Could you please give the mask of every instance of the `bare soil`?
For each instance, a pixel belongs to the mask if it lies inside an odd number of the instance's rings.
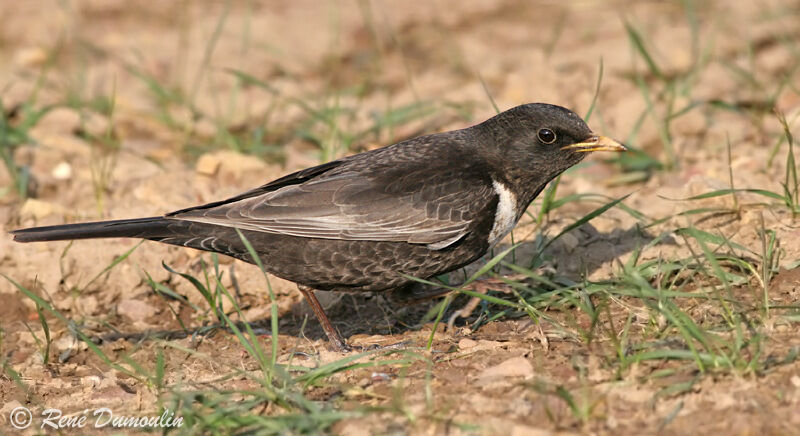
[[[699,58],[706,59],[673,106],[702,105],[672,119],[669,132],[676,163],[673,169],[639,172],[626,181],[619,165],[598,156],[563,177],[557,196],[594,193],[616,198],[630,193],[624,204],[661,223],[646,229],[631,215],[617,207],[570,233],[547,249],[549,274],[577,281],[608,279],[640,248],[663,232],[690,226],[717,233],[760,254],[762,224],[780,240],[782,269],[770,282],[772,304],[795,305],[800,293],[800,222],[787,210],[754,193],[738,194],[738,213],[677,215],[690,209],[733,207],[731,195],[695,201],[676,201],[732,185],[783,192],[787,147],[784,141],[770,167],[766,165],[782,131],[770,107],[777,107],[792,124],[800,115],[798,57],[800,6],[796,1],[699,2],[690,20],[682,2],[545,2],[483,1],[385,2],[251,1],[138,2],[86,0],[69,2],[0,2],[0,86],[3,112],[13,121],[22,119],[21,105],[35,98],[35,107],[70,101],[46,114],[29,132],[30,140],[14,151],[15,162],[30,167],[29,199],[17,196],[9,171],[0,168],[0,244],[0,272],[41,296],[96,339],[112,360],[128,355],[145,368],[154,368],[159,349],[164,352],[166,385],[192,384],[208,389],[255,389],[254,381],[220,377],[233,368],[250,368],[256,364],[229,330],[183,337],[183,325],[193,330],[213,322],[208,314],[154,293],[147,276],[204,309],[208,306],[192,285],[161,265],[202,278],[210,255],[147,241],[107,272],[103,269],[139,242],[121,239],[20,245],[4,233],[15,228],[90,220],[151,216],[226,197],[314,163],[426,133],[461,128],[495,114],[487,92],[500,110],[533,100],[561,104],[585,115],[593,100],[601,58],[604,76],[590,125],[599,132],[628,141],[663,163],[670,158],[658,120],[648,112],[641,86],[657,92],[660,81],[633,47],[625,22],[647,35],[646,46],[665,78],[681,75]],[[339,372],[305,395],[345,411],[375,406],[374,411],[335,423],[330,430],[343,434],[434,434],[665,433],[800,434],[800,362],[773,365],[767,371],[700,374],[683,363],[665,360],[636,364],[620,373],[608,364],[611,338],[605,333],[589,343],[574,338],[592,322],[585,314],[560,307],[538,323],[523,314],[511,314],[471,330],[475,315],[450,332],[440,323],[430,351],[423,351],[434,324],[419,322],[436,301],[408,307],[395,307],[379,295],[320,295],[338,329],[356,345],[408,343],[419,360],[407,365],[384,365]],[[13,430],[6,416],[16,406],[60,408],[69,413],[104,406],[126,414],[153,414],[160,390],[130,378],[96,356],[63,322],[46,313],[53,342],[49,364],[44,365],[36,339],[44,337],[35,304],[10,282],[0,278],[0,361],[17,373],[25,389],[6,372],[0,379],[1,433]],[[324,335],[293,284],[271,276],[280,315],[280,362],[316,367],[343,357],[328,350]],[[253,321],[268,348],[270,304],[264,279],[257,267],[220,257],[223,284],[234,290],[246,320]],[[603,203],[572,202],[554,211],[543,229],[527,216],[514,233],[521,266],[538,253],[535,238],[540,231],[550,237]],[[783,359],[800,345],[797,323],[777,318],[762,332],[769,337],[761,355]],[[617,325],[603,324],[599,332],[616,332],[630,318],[632,334],[646,334],[652,323],[636,300],[620,299],[608,308]],[[372,130],[380,113],[432,101],[430,114]],[[685,241],[673,236],[642,252],[643,259],[690,257]],[[340,111],[333,126],[315,121],[296,101]],[[245,140],[260,127],[267,149],[234,151],[229,137]],[[757,301],[755,280],[732,291],[742,301]],[[584,420],[557,393],[558,386],[567,389],[586,412]],[[696,300],[682,309],[702,320],[709,301]],[[267,86],[243,86],[233,71],[245,72]],[[89,108],[112,96],[113,112],[100,113]],[[164,332],[172,348],[144,333]],[[690,388],[672,392],[663,388],[689,382]],[[180,94],[181,104],[164,96],[162,90]],[[721,110],[713,102],[731,104],[737,110]],[[144,76],[164,86],[159,92]]]

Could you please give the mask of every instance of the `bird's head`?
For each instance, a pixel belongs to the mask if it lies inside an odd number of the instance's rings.
[[[507,173],[510,166],[513,177],[546,182],[580,161],[592,151],[608,151],[619,152],[627,150],[620,142],[607,137],[595,134],[577,114],[563,107],[540,103],[534,103],[518,106],[501,113],[479,125],[494,138],[495,147],[490,151],[495,156],[494,161],[502,161]]]

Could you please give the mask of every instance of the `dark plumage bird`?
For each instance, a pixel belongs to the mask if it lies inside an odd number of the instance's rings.
[[[512,230],[530,203],[552,179],[594,151],[625,151],[623,145],[611,139],[594,134],[579,116],[566,108],[545,104],[525,104],[509,110],[470,128],[419,137],[293,173],[226,200],[181,210],[157,217],[40,227],[13,231],[15,241],[26,242],[116,237],[134,237],[221,253],[253,263],[237,231],[249,240],[269,273],[296,282],[318,317],[335,350],[347,349],[345,342],[329,322],[312,291],[380,291],[402,289],[415,283],[403,275],[427,278],[455,270],[477,260]]]

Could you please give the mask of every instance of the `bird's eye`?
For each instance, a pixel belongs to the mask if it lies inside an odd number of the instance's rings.
[[[556,134],[551,130],[547,128],[543,128],[538,131],[538,138],[542,143],[547,144],[552,144],[556,139]]]

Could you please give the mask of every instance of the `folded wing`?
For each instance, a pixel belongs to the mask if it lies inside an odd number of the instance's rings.
[[[399,241],[417,244],[426,244],[433,249],[442,249],[459,240],[472,229],[478,216],[497,200],[491,184],[476,177],[465,177],[464,169],[411,170],[407,168],[375,174],[338,168],[332,172],[250,196],[195,209],[176,212],[169,217],[258,231],[311,238],[382,241]]]

